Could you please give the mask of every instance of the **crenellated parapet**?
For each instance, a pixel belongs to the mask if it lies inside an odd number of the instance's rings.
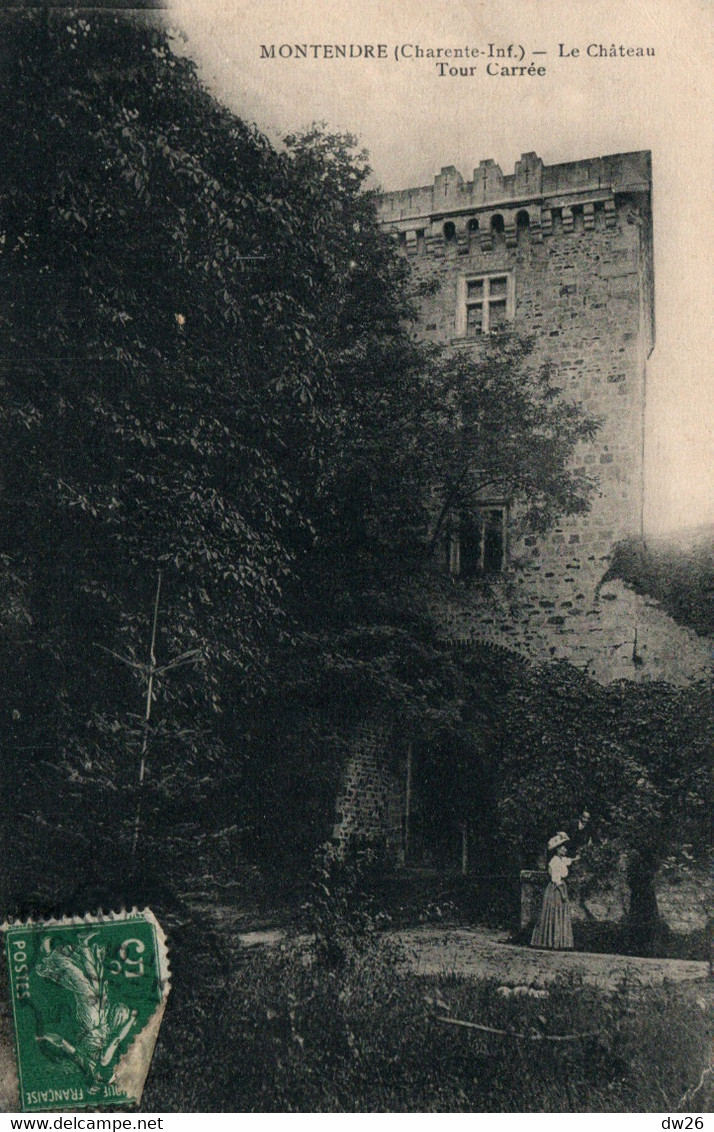
[[[508,248],[517,246],[520,232],[527,228],[532,242],[552,235],[556,221],[566,235],[575,229],[577,216],[581,217],[584,231],[594,230],[597,212],[602,214],[605,227],[615,227],[618,197],[650,193],[651,161],[649,152],[634,152],[548,166],[533,152],[523,154],[512,175],[505,175],[493,160],[482,160],[467,182],[454,166],[444,167],[435,178],[434,185],[380,194],[378,207],[382,222],[401,242],[409,254],[425,253],[440,256],[450,244],[459,254],[466,254],[474,243],[487,253],[501,237]]]

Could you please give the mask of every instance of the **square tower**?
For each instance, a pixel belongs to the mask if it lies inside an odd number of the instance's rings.
[[[381,222],[399,243],[418,281],[438,281],[439,286],[421,301],[420,334],[450,349],[471,350],[477,359],[485,337],[505,327],[536,339],[533,362],[550,361],[564,396],[582,403],[587,415],[603,422],[594,442],[580,447],[573,461],[595,475],[600,483],[587,515],[566,518],[546,536],[519,535],[506,498],[488,499],[443,552],[444,570],[451,584],[440,589],[440,619],[446,636],[459,642],[485,638],[512,645],[537,658],[564,657],[606,679],[622,675],[615,657],[618,618],[603,616],[604,595],[599,589],[615,542],[642,535],[646,361],[654,345],[654,304],[651,154],[637,151],[547,167],[535,153],[524,154],[508,176],[492,160],[483,161],[466,182],[454,167],[443,168],[431,186],[381,194],[378,205]]]

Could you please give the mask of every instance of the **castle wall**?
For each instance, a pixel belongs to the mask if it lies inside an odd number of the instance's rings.
[[[705,931],[714,907],[714,883],[698,875],[684,875],[674,878],[660,870],[655,879],[654,887],[659,919],[675,935],[687,935]],[[616,874],[611,886],[581,897],[576,879],[567,880],[573,920],[603,923],[617,923],[627,916],[629,909],[629,893],[623,871]],[[543,896],[549,877],[546,870],[522,870],[521,875],[521,910],[520,925],[522,929],[532,927],[540,913]]]
[[[714,915],[714,882],[711,878],[683,875],[675,879],[666,876],[660,873],[655,881],[655,891],[659,915],[673,933],[684,935],[695,932],[704,931]]]
[[[463,648],[481,639],[520,651],[538,662],[564,658],[602,683],[624,680],[641,681],[661,680],[680,686],[712,674],[712,641],[675,622],[654,600],[640,596],[620,581],[610,581],[599,587],[604,565],[595,570],[580,567],[576,557],[566,572],[548,568],[540,574],[513,572],[511,576],[488,587],[487,596],[473,592],[464,600],[457,586],[443,578],[434,583],[435,599],[445,635]]]
[[[387,754],[389,736],[387,727],[376,722],[364,724],[354,736],[337,803],[333,839],[344,849],[352,839],[362,838],[382,843],[396,861],[401,855],[403,838],[404,786],[389,768]]]
[[[651,187],[651,165],[649,152],[642,151],[594,158],[548,166],[533,152],[525,153],[516,164],[514,174],[504,174],[492,159],[482,160],[473,173],[473,180],[467,183],[453,165],[443,168],[432,185],[383,193],[380,197],[380,213],[385,222],[417,230],[426,223],[448,216],[500,209],[508,213],[524,206],[532,206],[539,210],[541,222],[547,230],[553,209],[611,199],[612,193],[649,191]]]
[[[482,161],[468,183],[453,166],[443,169],[432,185],[383,194],[378,202],[382,222],[398,241],[418,281],[439,281],[438,289],[422,299],[419,334],[450,349],[470,351],[476,361],[483,343],[464,312],[469,276],[508,276],[505,318],[517,333],[536,337],[533,364],[552,362],[562,392],[603,423],[593,443],[579,446],[573,464],[598,477],[599,486],[587,515],[564,518],[546,537],[519,530],[519,515],[512,508],[508,523],[508,549],[502,572],[468,581],[451,575],[445,563],[433,573],[432,600],[445,638],[462,647],[481,639],[514,649],[536,660],[567,659],[600,681],[661,679],[681,685],[713,672],[713,643],[676,624],[656,602],[605,576],[615,542],[642,534],[646,363],[654,342],[654,292],[650,154],[634,152],[547,167],[531,152],[506,176],[493,161]],[[403,846],[404,786],[388,768],[386,733],[378,726],[364,727],[355,739],[340,798],[334,836],[343,844],[356,835],[386,840],[399,858]],[[687,895],[661,895],[671,923],[691,919]],[[589,914],[609,918],[622,895],[611,894]]]
[[[548,167],[534,154],[524,154],[513,175],[504,176],[494,162],[482,162],[469,183],[452,167],[443,170],[431,187],[386,194],[380,199],[380,218],[401,243],[417,281],[439,280],[439,289],[422,300],[419,334],[448,348],[470,351],[477,359],[483,339],[469,337],[464,324],[463,299],[467,277],[502,272],[510,276],[511,325],[516,332],[536,337],[533,364],[550,361],[565,396],[582,403],[585,412],[603,423],[593,443],[580,445],[572,464],[597,477],[600,486],[586,515],[566,518],[544,538],[518,530],[518,513],[510,512],[507,566],[500,576],[467,582],[447,575],[434,586],[434,600],[446,636],[460,643],[484,638],[539,659],[566,658],[600,680],[663,678],[681,684],[713,670],[711,645],[678,626],[653,603],[616,584],[599,588],[616,541],[643,533],[645,367],[654,339],[650,154],[634,153]]]

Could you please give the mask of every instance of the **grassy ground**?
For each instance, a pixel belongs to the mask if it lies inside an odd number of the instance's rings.
[[[708,1063],[705,1011],[712,1006],[711,984],[643,991],[625,987],[613,996],[571,981],[553,986],[546,997],[502,993],[496,983],[419,977],[396,969],[397,955],[381,942],[355,948],[349,941],[321,960],[296,941],[272,950],[213,952],[200,932],[188,926],[174,936],[174,985],[142,1106],[147,1111],[429,1112],[514,1111],[708,1111],[714,1098],[710,1074],[692,1096]],[[436,1022],[435,1014],[475,1021],[510,1034],[485,1033]],[[582,1033],[597,1034],[569,1042],[542,1041],[542,1035]]]
[[[267,887],[257,874],[254,887],[261,900],[240,900],[241,911],[222,924],[208,912],[234,895],[229,876],[216,892],[214,872],[197,870],[197,879],[178,906],[160,888],[145,894],[169,936],[173,986],[141,1106],[144,1111],[311,1112],[584,1112],[709,1111],[714,1100],[706,1024],[714,1003],[714,982],[644,991],[623,986],[615,996],[572,980],[551,986],[546,997],[502,994],[496,982],[452,977],[426,977],[410,973],[378,931],[381,916],[364,912],[359,877],[339,888],[327,874],[311,890],[312,911],[304,927],[317,933],[318,951],[290,938],[279,948],[245,950],[236,941],[236,928],[280,922],[286,908],[294,915],[295,888]],[[63,901],[60,910],[68,913],[112,905],[101,890],[85,888]],[[453,893],[439,891],[437,905],[415,898],[402,901],[407,923],[419,908],[449,918]],[[473,1021],[508,1033],[476,1031],[435,1021],[437,1015]],[[570,1042],[549,1042],[542,1037],[576,1033],[590,1035]],[[6,997],[4,962],[0,968],[0,997]],[[23,914],[46,915],[49,909],[31,906]]]

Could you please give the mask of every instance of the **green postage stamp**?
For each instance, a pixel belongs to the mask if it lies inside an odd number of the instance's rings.
[[[17,1058],[19,1101],[23,1112],[84,1107],[101,1108],[139,1103],[170,986],[165,937],[150,910],[43,922],[4,925]]]

